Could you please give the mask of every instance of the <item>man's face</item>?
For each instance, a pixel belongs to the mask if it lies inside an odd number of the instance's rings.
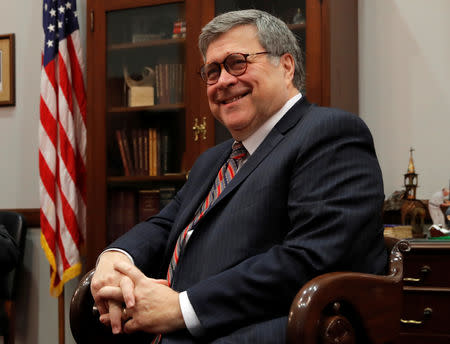
[[[294,65],[292,57],[286,54],[281,57],[278,65],[271,64],[266,53],[261,55],[247,57],[248,64],[246,72],[239,76],[234,76],[228,73],[223,66],[217,84],[207,86],[207,95],[211,111],[215,118],[225,126],[236,140],[244,140],[257,130],[266,120],[280,109],[288,99],[297,93],[292,84]],[[265,51],[257,39],[256,27],[250,25],[236,27],[219,37],[209,45],[206,54],[206,63],[221,62],[230,54],[235,53],[252,54]]]

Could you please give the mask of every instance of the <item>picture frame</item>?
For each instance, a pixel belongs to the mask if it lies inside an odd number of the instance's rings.
[[[0,35],[0,106],[15,106],[15,35],[11,33],[12,34],[6,34]]]

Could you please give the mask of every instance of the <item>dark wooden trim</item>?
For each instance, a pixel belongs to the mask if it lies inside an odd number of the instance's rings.
[[[95,266],[96,258],[106,245],[107,197],[106,176],[106,134],[105,130],[106,124],[106,63],[106,16],[107,12],[104,7],[108,5],[125,6],[128,1],[116,1],[112,2],[91,0],[87,2],[87,10],[95,13],[95,28],[93,32],[87,30],[87,115],[87,167],[87,208],[86,212],[87,220],[87,228],[86,249],[88,253],[86,263],[89,270]],[[146,4],[150,1],[141,1]],[[87,23],[88,28],[91,23]]]
[[[358,63],[358,0],[341,0],[337,1],[326,0],[324,3],[328,18],[325,36],[327,50],[324,55],[328,60],[323,62],[327,69],[323,76],[326,81],[327,89],[324,97],[326,105],[350,111],[355,114],[359,113]]]
[[[141,7],[153,6],[160,5],[164,5],[174,3],[182,3],[184,0],[114,0],[112,1],[105,1],[103,7],[106,12],[110,11],[127,9]]]
[[[323,85],[322,57],[323,53],[322,38],[322,10],[320,2],[316,0],[306,2],[306,42],[305,51],[306,58],[305,62],[306,82],[306,96],[310,102],[321,105],[328,105],[323,103]]]
[[[29,208],[25,209],[0,209],[3,211],[11,211],[20,213],[24,215],[27,222],[28,229],[29,228],[40,228],[40,209],[38,208]]]

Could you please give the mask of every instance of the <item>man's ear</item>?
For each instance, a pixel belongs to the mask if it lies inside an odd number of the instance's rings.
[[[280,63],[284,70],[285,76],[287,80],[292,81],[294,76],[295,68],[295,61],[291,54],[287,53],[284,53],[280,58]]]

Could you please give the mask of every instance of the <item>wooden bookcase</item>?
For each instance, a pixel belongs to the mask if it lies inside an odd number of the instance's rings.
[[[138,222],[140,210],[147,214],[158,205],[154,199],[160,190],[166,196],[181,187],[191,166],[199,154],[227,136],[210,114],[205,92],[205,87],[198,74],[201,58],[196,44],[201,28],[218,12],[240,8],[260,8],[271,12],[286,20],[299,38],[304,50],[307,77],[305,93],[310,101],[321,105],[339,107],[357,113],[358,107],[357,40],[357,0],[290,0],[274,5],[273,1],[259,0],[87,0],[87,38],[88,148],[87,213],[86,268],[93,268],[98,255],[110,241],[132,222]],[[292,18],[299,7],[306,18],[305,23],[292,24]],[[141,199],[151,194],[147,204]]]

